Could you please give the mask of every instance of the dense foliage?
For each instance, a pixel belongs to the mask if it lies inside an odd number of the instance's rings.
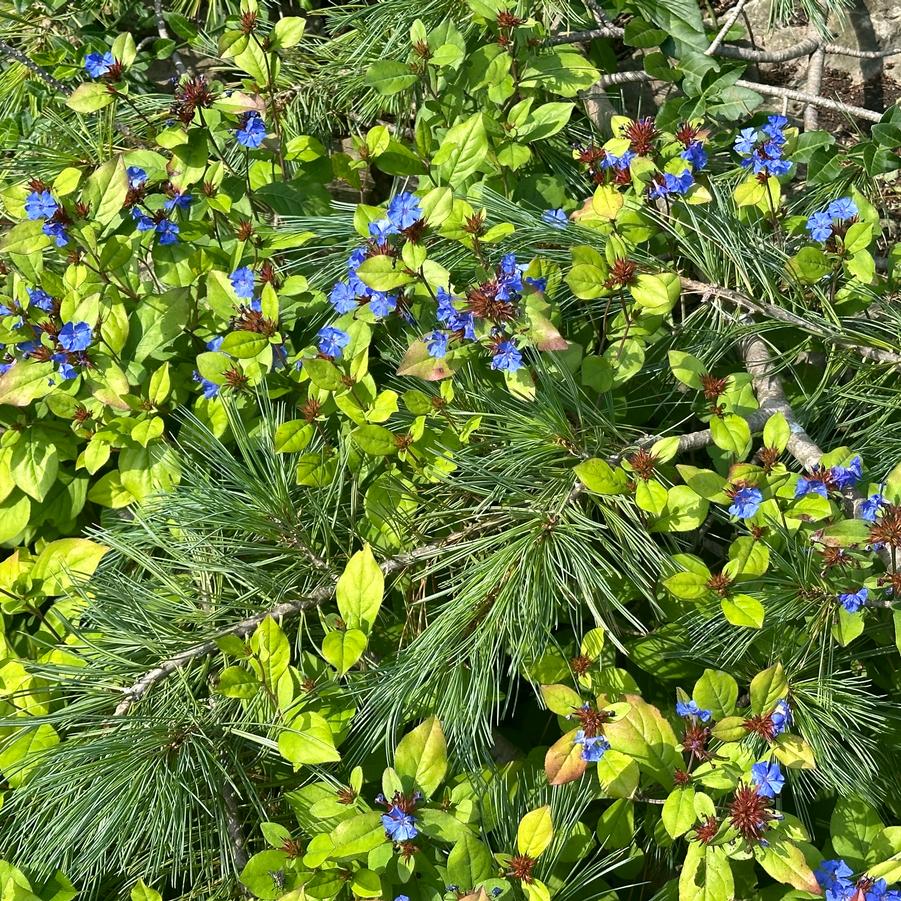
[[[636,899],[898,901],[901,891],[901,809],[898,656],[901,645],[901,464],[899,264],[894,179],[901,166],[901,110],[867,111],[800,93],[807,110],[766,105],[780,90],[743,80],[750,61],[739,13],[662,0],[607,3],[413,0],[347,5],[269,3],[80,4],[0,2],[4,22],[0,279],[0,601],[3,625],[0,661],[0,895],[13,901],[126,898],[440,901]],[[841,7],[780,0],[770,10],[775,25],[806,16],[815,57]],[[819,106],[843,115],[843,129],[816,130]]]

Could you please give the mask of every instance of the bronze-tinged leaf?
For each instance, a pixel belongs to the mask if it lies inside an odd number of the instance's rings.
[[[578,730],[574,729],[564,735],[548,749],[545,760],[545,769],[548,780],[551,785],[560,785],[579,779],[587,768],[587,763],[582,757],[582,746],[574,743],[574,737]]]
[[[439,359],[434,358],[429,355],[425,342],[419,340],[411,344],[396,370],[398,375],[415,376],[428,381],[437,381],[453,376],[454,369],[450,359],[446,357]]]

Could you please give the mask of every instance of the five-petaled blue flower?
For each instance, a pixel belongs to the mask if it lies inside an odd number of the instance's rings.
[[[368,226],[368,230],[371,237],[379,244],[384,244],[389,236],[399,233],[399,228],[388,218],[386,217],[381,219],[370,222]]]
[[[826,242],[832,235],[832,218],[828,212],[816,212],[809,216],[805,226],[811,237],[815,241],[822,243]]]
[[[752,517],[756,514],[763,500],[762,494],[760,490],[754,487],[741,487],[733,496],[733,501],[728,510],[731,515],[743,519]]]
[[[68,322],[63,325],[58,334],[58,340],[60,345],[68,352],[77,352],[86,350],[91,345],[92,335],[92,327],[86,322],[78,322],[76,323]]]
[[[702,722],[706,722],[710,720],[711,716],[711,711],[699,707],[693,699],[688,701],[677,701],[676,706],[677,715],[684,717],[695,716]]]
[[[131,210],[131,214],[136,223],[137,231],[140,232],[144,232],[152,230],[155,228],[155,223],[152,218],[137,207],[133,207]]]
[[[77,370],[68,360],[67,354],[63,353],[57,353],[52,355],[51,359],[58,364],[57,369],[58,374],[66,381],[76,378],[77,374]]]
[[[387,835],[392,841],[399,842],[410,841],[418,836],[418,830],[416,826],[416,818],[411,814],[401,810],[398,806],[394,805],[381,817],[381,821]]]
[[[795,489],[795,498],[799,498],[811,493],[819,494],[823,497],[828,497],[828,492],[823,478],[812,475],[809,477],[800,476]]]
[[[51,296],[41,288],[29,288],[27,291],[31,305],[46,312],[52,311],[53,301]]]
[[[426,344],[429,355],[434,358],[444,358],[447,352],[448,336],[446,333],[435,330],[426,339]]]
[[[84,64],[85,69],[90,77],[95,79],[107,74],[115,63],[112,52],[108,51],[102,53],[94,51],[86,56]]]
[[[147,173],[143,168],[136,166],[129,166],[127,169],[128,187],[135,189],[144,185],[147,180]]]
[[[649,197],[654,200],[672,194],[683,195],[694,185],[694,177],[691,169],[686,169],[677,176],[672,173],[664,173],[660,176],[656,176],[656,180],[652,182],[649,191]]]
[[[48,221],[43,224],[42,232],[49,237],[54,238],[57,247],[62,247],[67,245],[69,241],[69,237],[64,225],[58,222]]]
[[[379,318],[383,318],[395,310],[397,306],[397,300],[396,296],[381,292],[373,291],[370,296],[369,308],[372,313]]]
[[[193,374],[193,380],[201,385],[202,394],[205,398],[210,399],[214,398],[219,395],[220,386],[204,378],[196,369]]]
[[[611,746],[604,736],[586,736],[583,730],[578,730],[575,735],[573,741],[573,745],[577,744],[582,746],[581,756],[584,761],[591,763],[596,763],[601,760],[605,753]]]
[[[249,149],[256,149],[260,147],[266,136],[266,128],[259,111],[248,111],[243,116],[238,129],[236,131],[236,139],[239,144]]]
[[[187,209],[193,201],[193,195],[187,194],[180,190],[176,190],[164,203],[164,207],[166,211],[171,211],[174,209]]]
[[[636,152],[627,149],[622,155],[617,156],[608,152],[600,159],[600,165],[602,169],[616,168],[620,172],[628,169],[631,163],[637,156]]]
[[[690,162],[695,170],[703,169],[707,165],[708,159],[706,151],[703,144],[699,141],[693,141],[680,153],[680,157]]]
[[[544,223],[555,228],[564,229],[567,227],[569,220],[565,212],[562,208],[545,210],[542,214],[541,218]]]
[[[25,200],[24,207],[26,215],[29,220],[34,220],[52,217],[56,212],[59,206],[49,190],[43,190],[41,191],[32,191]]]
[[[334,285],[329,295],[329,301],[338,314],[343,314],[353,310],[357,307],[356,295],[350,286],[347,282],[339,282]]]
[[[158,237],[158,243],[161,245],[171,245],[178,242],[179,225],[167,219],[163,219],[155,225],[155,230]]]
[[[522,355],[511,340],[504,340],[498,344],[491,361],[490,368],[494,370],[514,372],[522,367]]]
[[[415,195],[409,192],[403,192],[394,197],[389,203],[387,217],[396,228],[402,230],[410,227],[423,217],[423,212]]]
[[[759,794],[769,798],[773,798],[780,793],[784,785],[785,780],[778,762],[768,762],[764,761],[756,763],[752,767],[752,781],[757,785]]]
[[[334,358],[340,358],[343,350],[350,342],[350,337],[347,333],[340,329],[332,326],[326,326],[317,333],[319,340],[319,349],[322,354]]]
[[[232,272],[229,278],[236,295],[240,298],[249,300],[253,298],[255,277],[253,271],[250,267],[245,266],[239,268]]]
[[[858,591],[839,594],[838,598],[844,608],[847,612],[852,614],[858,612],[868,599],[868,589],[862,586]]]
[[[827,901],[844,901],[849,898],[854,889],[851,879],[853,872],[844,860],[833,860],[823,861],[815,872],[816,880],[825,893]]]
[[[827,208],[826,212],[832,220],[842,221],[846,221],[857,216],[859,212],[858,208],[851,198],[843,197],[832,201]]]
[[[870,522],[875,522],[879,513],[880,509],[886,502],[881,493],[874,493],[861,503],[858,512],[860,519]]]

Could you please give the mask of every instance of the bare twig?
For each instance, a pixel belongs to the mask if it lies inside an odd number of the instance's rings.
[[[233,785],[226,779],[221,787],[226,816],[226,828],[229,838],[232,860],[235,871],[239,873],[244,869],[248,860],[245,837],[239,814],[237,797]],[[249,891],[244,887],[241,893],[246,897],[250,897]]]
[[[684,289],[693,293],[721,298],[748,312],[765,316],[798,328],[831,343],[839,345],[854,351],[862,357],[877,362],[895,364],[901,363],[901,354],[862,345],[839,332],[835,332],[807,321],[787,310],[763,301],[755,301],[740,293],[727,288],[696,281],[682,277],[681,284]]]
[[[545,46],[552,46],[560,44],[573,43],[587,43],[595,39],[600,38],[622,37],[624,34],[624,29],[613,25],[607,25],[595,29],[577,32],[563,33],[549,37],[545,42]]]
[[[705,51],[705,55],[713,55],[720,46],[726,35],[742,12],[747,0],[739,0],[729,12],[724,22],[722,27],[708,47]]]
[[[0,40],[0,54],[24,66],[57,92],[66,96],[71,95],[71,89],[29,58],[27,55]]]
[[[165,40],[171,40],[170,36],[168,32],[162,9],[162,4],[161,0],[154,0],[154,8],[157,30],[160,37]],[[180,77],[187,74],[187,69],[177,49],[173,49],[171,56],[173,64]]]
[[[814,41],[816,45],[809,58],[807,75],[805,88],[807,93],[817,97],[821,96],[822,77],[825,65],[826,51],[817,38],[819,31],[818,26],[811,21],[809,28],[810,39]],[[815,130],[818,125],[818,107],[813,104],[807,104],[804,109],[803,122],[805,131]]]
[[[282,603],[266,610],[261,611],[219,631],[212,639],[194,645],[174,655],[145,673],[133,684],[123,690],[123,696],[115,710],[115,717],[124,715],[156,684],[196,659],[208,656],[218,651],[216,640],[231,635],[243,638],[249,635],[267,618],[280,619],[288,618],[323,604],[333,596],[337,577],[333,575],[328,582],[306,596]],[[444,548],[460,543],[474,534],[488,529],[501,522],[497,519],[486,519],[452,533],[440,540],[387,559],[380,564],[380,568],[385,575],[395,572],[417,562],[437,556]]]

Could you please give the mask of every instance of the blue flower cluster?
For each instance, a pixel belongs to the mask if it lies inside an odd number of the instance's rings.
[[[648,195],[650,199],[656,199],[672,195],[683,195],[695,184],[693,172],[690,168],[686,168],[678,176],[671,173],[661,173],[656,176],[649,186]]]
[[[266,137],[266,128],[260,113],[256,111],[247,111],[241,118],[236,134],[236,140],[242,146],[248,149],[258,149]]]
[[[773,711],[770,715],[770,720],[773,727],[773,735],[776,736],[786,731],[791,725],[793,721],[793,716],[790,705],[786,699],[780,699],[777,703]]]
[[[701,141],[695,140],[689,143],[687,147],[680,152],[680,157],[690,162],[695,171],[701,170],[707,165],[708,157],[704,146]]]
[[[417,819],[413,812],[417,804],[423,797],[421,793],[417,791],[411,796],[404,796],[397,792],[389,803],[381,792],[375,799],[376,803],[382,804],[387,808],[387,812],[381,816],[382,825],[388,838],[395,842],[413,841],[419,833],[417,826]]]
[[[27,218],[34,221],[42,219],[46,220],[42,228],[43,234],[53,238],[58,248],[68,245],[69,237],[65,227],[66,219],[60,205],[49,190],[45,189],[31,191],[25,200],[24,207]]]
[[[824,893],[825,901],[901,901],[901,889],[888,889],[885,878],[875,879],[863,875],[856,880],[853,879],[853,871],[842,858],[823,861],[815,872],[815,876]]]
[[[795,498],[799,498],[812,493],[818,494],[823,497],[828,497],[828,490],[832,488],[842,491],[854,487],[862,477],[862,461],[860,456],[856,454],[847,467],[839,466],[834,466],[828,469],[817,467],[805,476],[799,477],[795,490]]]
[[[869,592],[866,587],[861,587],[858,591],[839,594],[838,599],[845,610],[851,614],[858,612],[867,601]]]
[[[591,763],[596,763],[600,761],[606,752],[611,746],[605,737],[601,735],[597,736],[586,736],[585,731],[580,729],[576,733],[573,740],[573,745],[582,745],[581,756],[584,761]]]
[[[860,519],[870,522],[875,522],[881,510],[882,506],[886,504],[886,500],[882,494],[877,492],[871,495],[861,502],[858,512]]]
[[[759,489],[751,486],[744,486],[735,491],[732,497],[732,503],[728,509],[730,515],[743,519],[750,518],[756,514],[763,500],[763,495]]]
[[[94,51],[88,54],[85,58],[84,67],[86,71],[91,78],[96,79],[108,74],[115,63],[115,59],[110,51],[102,53]]]
[[[320,353],[324,356],[334,359],[340,358],[344,349],[350,343],[350,337],[348,333],[336,327],[330,326],[326,326],[317,333],[319,340],[318,348]]]
[[[696,717],[702,722],[708,722],[712,715],[711,711],[699,707],[693,699],[688,701],[677,701],[676,706],[677,715],[681,717]]]
[[[820,243],[825,243],[833,234],[836,226],[849,221],[857,217],[859,210],[851,198],[846,197],[837,199],[831,202],[825,211],[816,212],[809,216],[805,226],[810,235],[811,239]]]
[[[784,147],[786,140],[783,130],[788,123],[787,117],[779,115],[770,115],[762,128],[750,127],[741,130],[735,140],[733,149],[742,157],[741,165],[752,170],[755,175],[772,176],[779,176],[787,174],[791,167],[791,161],[784,159]]]

